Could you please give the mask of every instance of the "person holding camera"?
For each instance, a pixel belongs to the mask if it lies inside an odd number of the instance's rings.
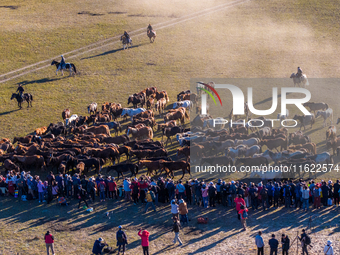
[[[99,238],[99,239],[95,241],[93,248],[92,253],[96,255],[102,255],[103,253],[102,251],[105,246],[107,246],[109,245],[105,243],[103,238]]]
[[[304,255],[306,252],[306,255],[308,255],[308,253],[307,246],[311,244],[311,240],[309,236],[306,233],[304,229],[302,231],[301,237],[298,237],[301,242],[302,250],[302,254]]]
[[[141,243],[143,250],[143,255],[149,255],[149,237],[150,233],[146,230],[142,229],[140,229],[138,233],[138,234],[141,238]]]

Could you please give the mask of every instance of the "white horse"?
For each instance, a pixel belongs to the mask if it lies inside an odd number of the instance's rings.
[[[326,122],[327,118],[331,118],[330,126],[331,124],[332,126],[333,116],[333,110],[330,108],[326,109],[328,110],[323,111],[321,110],[317,111],[316,117],[315,118],[319,117],[317,116],[322,116],[324,120],[323,125],[323,127],[325,127],[327,123]]]
[[[302,84],[304,88],[309,85],[309,83],[306,75],[304,74],[300,77],[296,76],[298,75],[294,73],[292,73],[290,77],[291,79],[292,77],[294,84],[294,88],[296,85],[297,84],[298,84],[300,88],[300,84]]]
[[[138,108],[134,109],[130,108],[123,108],[121,116],[127,115],[131,117],[131,121],[133,120],[133,116],[134,116],[142,112],[144,112],[147,110],[144,108]]]
[[[173,103],[173,109],[175,109],[181,107],[188,108],[189,112],[190,111],[192,107],[192,103],[191,100],[183,100],[185,101],[181,101]]]
[[[78,117],[78,115],[77,114],[73,114],[71,117],[65,120],[66,124],[66,126],[68,126],[74,123],[74,122]]]
[[[92,103],[88,106],[88,113],[90,114],[98,112],[97,111],[97,103],[94,102]]]

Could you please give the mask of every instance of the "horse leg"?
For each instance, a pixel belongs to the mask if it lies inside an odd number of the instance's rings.
[[[65,75],[63,74],[63,70],[61,68],[62,76]]]

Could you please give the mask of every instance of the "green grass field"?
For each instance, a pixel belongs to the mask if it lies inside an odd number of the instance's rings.
[[[0,50],[1,54],[0,71],[0,82],[24,71],[33,71],[0,84],[0,137],[22,136],[31,133],[36,128],[61,120],[61,111],[66,108],[79,115],[87,114],[87,105],[91,103],[115,102],[127,107],[127,99],[129,95],[150,86],[155,86],[160,90],[167,90],[172,103],[180,91],[189,89],[191,78],[209,81],[218,78],[287,78],[300,66],[309,78],[335,78],[339,78],[339,2],[334,0],[318,1],[296,0],[248,1],[238,5],[219,0],[199,1],[149,1],[145,0],[139,1],[104,0],[100,1],[46,1],[2,0],[0,8]],[[7,199],[0,209],[4,219],[0,224],[0,254],[45,254],[41,235],[52,226],[58,239],[58,254],[87,254],[93,242],[100,235],[112,241],[116,225],[123,224],[127,229],[133,245],[128,254],[139,253],[139,242],[134,232],[140,226],[149,227],[154,237],[151,249],[153,254],[218,254],[227,251],[234,255],[235,240],[242,238],[247,242],[253,242],[252,236],[257,230],[277,231],[291,225],[287,230],[292,234],[305,223],[304,219],[307,215],[295,215],[300,224],[291,221],[289,213],[285,222],[274,221],[282,214],[281,210],[272,213],[273,220],[268,226],[262,215],[254,215],[250,223],[251,227],[246,236],[238,231],[238,225],[234,223],[221,226],[220,222],[234,219],[234,212],[224,213],[222,209],[209,211],[209,216],[215,223],[202,227],[195,224],[185,234],[184,238],[189,244],[180,249],[172,249],[171,242],[169,207],[162,207],[158,216],[138,214],[137,209],[119,202],[107,205],[96,205],[98,211],[90,216],[73,209],[69,215],[66,211],[57,211],[51,206],[32,204],[20,204]],[[309,89],[312,94],[312,101],[325,101],[334,111],[334,122],[339,115],[337,95],[338,80],[327,80],[327,87],[315,80],[311,79]],[[36,67],[50,65],[48,61],[15,74],[1,75],[58,56],[65,54],[66,62],[73,62],[80,73],[73,77],[55,75],[55,66],[50,66],[34,71]],[[317,232],[323,241],[330,236],[339,239],[338,228],[334,223],[337,219],[337,213],[334,209],[317,214],[323,223]],[[18,110],[17,103],[9,99],[19,83],[24,85],[25,91],[34,94],[33,108]],[[306,130],[316,144],[319,152],[325,149],[325,130],[322,126],[322,122],[319,118],[312,130]],[[124,30],[132,31],[133,47],[123,52],[121,42],[110,38],[121,35]],[[271,97],[269,93],[263,91],[272,85],[268,84],[255,92],[255,103]],[[145,31],[150,22],[158,33],[155,42],[150,44]],[[103,217],[104,212],[112,209],[120,211],[112,222]],[[253,254],[252,246],[243,245],[240,254]],[[200,210],[194,213],[193,217],[208,213]],[[173,155],[177,144],[168,147]],[[265,108],[270,107],[270,100],[260,106]],[[80,49],[96,42],[101,42],[92,47]],[[337,178],[339,174],[333,173],[328,177]],[[287,86],[292,86],[292,81],[287,79]],[[224,7],[211,9],[220,5]],[[96,50],[88,50],[101,46]]]

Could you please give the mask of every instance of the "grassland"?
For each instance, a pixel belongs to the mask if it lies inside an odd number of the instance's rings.
[[[67,61],[75,64],[80,73],[74,77],[55,76],[55,68],[51,66],[0,84],[0,137],[22,136],[32,132],[36,128],[61,120],[61,113],[64,108],[70,108],[72,113],[86,115],[86,106],[93,101],[100,104],[106,101],[122,103],[126,107],[128,95],[150,86],[167,90],[173,103],[178,92],[189,88],[190,78],[241,78],[287,78],[300,65],[309,78],[339,78],[339,3],[334,0],[320,2],[303,0],[251,1],[205,15],[201,13],[195,18],[176,24],[182,16],[225,3],[224,1],[145,1],[117,1],[103,0],[99,2],[78,0],[72,1],[23,1],[3,0],[0,6],[18,6],[14,9],[0,7],[0,50],[1,54],[0,75],[121,34],[124,30],[131,31],[146,27],[150,22],[157,31],[156,43],[150,44],[146,35],[132,37],[134,45],[132,49],[123,51],[119,42],[73,57],[77,53],[65,55]],[[134,207],[118,202],[103,205],[95,204],[97,208],[94,214],[87,215],[82,211],[71,209],[57,211],[54,206],[23,204],[6,199],[1,205],[0,240],[0,254],[43,254],[44,247],[41,237],[45,230],[53,228],[58,241],[58,254],[87,254],[94,240],[101,235],[113,243],[114,227],[123,224],[131,238],[129,254],[140,252],[135,231],[140,226],[149,227],[153,238],[151,248],[152,254],[227,254],[237,254],[234,250],[241,238],[247,243],[253,242],[253,233],[263,229],[268,237],[271,231],[288,231],[292,236],[298,228],[306,225],[307,214],[294,213],[294,217],[282,210],[270,212],[264,217],[260,214],[254,214],[250,222],[251,228],[245,235],[239,232],[237,223],[233,222],[234,212],[220,208],[208,212],[191,208],[193,220],[196,216],[207,214],[213,223],[203,227],[193,222],[183,238],[189,244],[173,250],[170,239],[173,235],[167,231],[171,225],[168,207],[162,207],[157,215],[143,215]],[[319,82],[311,80],[312,101],[326,101],[335,111],[334,117],[338,117],[337,80],[330,80],[325,87]],[[318,212],[320,228],[316,231],[321,238],[319,246],[329,237],[338,240],[337,211],[332,209]],[[18,110],[15,102],[8,100],[20,82],[26,90],[34,95],[33,108]],[[325,131],[319,118],[314,132],[309,130],[312,141],[318,144],[318,150],[324,150]],[[267,98],[271,95],[262,89],[256,92],[256,102]],[[240,254],[252,254],[251,244],[240,247]],[[109,221],[102,215],[109,210],[115,210],[115,217]],[[174,24],[164,28],[158,23]],[[271,105],[267,102],[260,106],[265,108]],[[331,178],[337,178],[336,172]],[[268,223],[268,217],[273,220]]]

